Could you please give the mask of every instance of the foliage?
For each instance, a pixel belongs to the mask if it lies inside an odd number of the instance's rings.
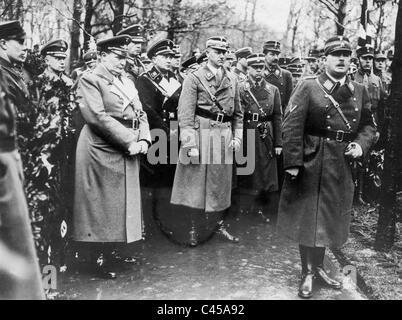
[[[31,81],[30,90],[34,103],[31,108],[19,117],[19,126],[24,128],[19,135],[19,144],[24,165],[25,185],[27,198],[33,230],[35,243],[41,264],[53,263],[57,265],[61,263],[56,253],[58,250],[51,249],[59,245],[61,239],[60,232],[61,221],[66,219],[68,215],[68,210],[65,186],[66,170],[69,159],[69,150],[74,132],[70,125],[73,107],[70,96],[71,86],[61,79],[55,80],[42,74]],[[31,63],[38,61],[31,57]],[[30,66],[34,68],[35,64]]]

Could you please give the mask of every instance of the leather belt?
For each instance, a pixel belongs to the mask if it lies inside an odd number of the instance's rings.
[[[306,130],[309,135],[317,136],[330,139],[339,142],[351,142],[357,137],[356,133],[348,132],[346,132],[342,130],[338,130],[318,129],[310,129]]]
[[[244,120],[246,121],[261,122],[273,121],[273,117],[272,115],[268,115],[262,116],[258,113],[245,113],[244,116]]]
[[[138,130],[139,128],[139,119],[136,119],[136,118],[128,120],[115,117],[112,117],[119,122],[127,128],[132,128],[130,129]]]
[[[221,123],[230,122],[234,119],[233,118],[232,116],[229,116],[221,112],[216,113],[197,107],[195,111],[195,114],[201,117],[210,119]]]
[[[16,140],[14,137],[0,137],[0,153],[7,152],[11,152],[17,149],[17,145]]]

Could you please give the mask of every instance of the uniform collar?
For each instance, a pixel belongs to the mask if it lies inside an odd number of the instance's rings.
[[[267,65],[266,71],[267,75],[273,75],[277,77],[278,79],[281,76],[282,72],[281,68],[277,65],[276,65],[272,68],[271,68]]]
[[[340,80],[336,79],[330,75],[326,72],[325,71],[326,76],[334,83],[338,83],[339,81],[340,85],[344,85],[346,81],[346,75],[341,79]]]
[[[207,66],[211,73],[212,73],[215,77],[218,71],[220,69],[213,66],[209,63],[207,63]]]

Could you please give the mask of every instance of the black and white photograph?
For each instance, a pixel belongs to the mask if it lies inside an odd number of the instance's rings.
[[[141,307],[149,319],[171,317],[175,319],[229,316],[250,319],[261,306],[249,303],[288,300],[402,300],[402,0],[0,0],[0,300],[131,300],[151,302]]]

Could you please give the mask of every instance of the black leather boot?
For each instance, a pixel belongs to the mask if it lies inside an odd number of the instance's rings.
[[[313,285],[315,274],[314,276],[313,263],[312,248],[301,245],[299,245],[299,248],[302,266],[302,275],[300,284],[298,292],[299,297],[307,299],[312,297],[313,293]]]
[[[314,255],[314,267],[316,278],[318,279],[325,284],[330,287],[338,290],[342,288],[342,283],[336,280],[331,278],[326,272],[323,266],[323,263],[325,255],[325,247],[315,247],[314,249],[313,247]]]

